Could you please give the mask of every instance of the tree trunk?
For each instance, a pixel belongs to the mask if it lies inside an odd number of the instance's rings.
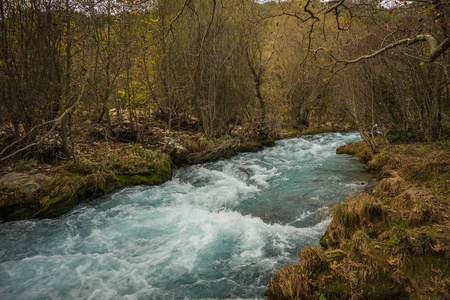
[[[71,37],[71,18],[70,13],[69,0],[66,0],[65,6],[66,10],[66,34],[67,38],[66,43],[66,72],[64,88],[64,98],[65,106],[67,109],[70,105],[71,91],[71,48],[72,44]],[[70,115],[68,114],[63,117],[61,124],[61,137],[63,149],[67,157],[72,157],[75,163],[76,163],[75,151],[71,129]],[[69,144],[70,140],[73,142]]]

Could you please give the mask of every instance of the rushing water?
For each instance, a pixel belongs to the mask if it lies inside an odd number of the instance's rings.
[[[263,291],[278,267],[295,262],[301,247],[310,244],[316,245],[329,222],[324,213],[331,207],[363,189],[361,182],[371,177],[363,171],[363,165],[350,156],[337,156],[334,151],[340,144],[361,139],[357,133],[329,133],[278,141],[276,146],[256,153],[244,153],[227,160],[182,168],[176,171],[173,180],[160,186],[127,188],[78,207],[63,217],[54,220],[26,221],[0,224],[0,299],[186,299],[263,298]]]

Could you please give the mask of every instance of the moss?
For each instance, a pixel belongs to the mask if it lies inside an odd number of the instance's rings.
[[[107,183],[104,190],[105,194],[107,194],[115,191],[127,185],[127,181],[125,179],[118,177],[115,180],[109,181]]]
[[[51,198],[49,202],[45,204],[43,208],[33,215],[33,218],[38,218],[42,219],[47,218],[55,218],[60,216],[70,211],[79,203],[78,198],[78,193],[74,193],[70,195],[65,194],[56,196],[57,197]]]
[[[275,138],[271,137],[269,137],[261,141],[261,143],[263,146],[267,146],[270,147],[275,145]]]
[[[126,182],[130,185],[153,185],[160,184],[166,181],[168,178],[161,174],[157,173],[153,174],[147,175],[131,175],[123,177]]]
[[[354,155],[362,161],[364,162],[368,162],[372,159],[374,155],[370,148],[366,143],[362,142],[357,142],[353,143],[349,143],[342,146],[336,149],[336,153],[339,154],[345,154]]]
[[[200,163],[210,162],[215,160],[215,156],[214,153],[210,152],[208,153],[207,153],[202,157],[200,159]]]
[[[13,198],[18,195],[9,195],[14,197],[10,198],[7,202],[2,204],[0,211],[0,219],[6,221],[13,221],[27,219],[31,219],[33,215],[40,207],[39,201],[31,196],[24,196],[20,193],[23,197],[24,198]]]
[[[231,148],[227,150],[225,157],[227,158],[234,157],[232,156],[236,155],[236,150],[232,148]]]
[[[242,143],[239,150],[241,152],[257,152],[265,147],[263,145],[261,142],[253,141],[248,141],[243,143]]]
[[[222,141],[232,139],[232,136],[231,136],[227,134],[222,136],[218,139],[218,141]]]
[[[25,220],[32,219],[36,211],[34,209],[27,207],[19,209],[18,209],[8,216],[8,221],[12,221]]]
[[[339,241],[336,241],[331,238],[328,230],[327,229],[320,239],[319,243],[321,247],[323,247],[325,250],[329,248],[333,248],[339,245]]]
[[[294,138],[299,136],[300,134],[300,132],[294,131],[296,132],[289,133],[283,136],[285,137],[282,138]]]
[[[155,162],[150,162],[146,168],[144,173],[132,173],[130,168],[125,169],[123,173],[116,174],[113,172],[98,172],[94,174],[85,174],[84,176],[64,170],[56,178],[47,188],[39,193],[44,199],[43,204],[38,206],[26,205],[27,210],[23,209],[14,214],[14,219],[29,218],[53,218],[58,217],[72,210],[76,205],[82,201],[99,197],[105,194],[113,192],[127,185],[136,185],[140,184],[153,185],[162,183],[172,177],[172,162],[167,155]],[[137,170],[141,170],[140,166]],[[29,213],[34,211],[34,214]]]

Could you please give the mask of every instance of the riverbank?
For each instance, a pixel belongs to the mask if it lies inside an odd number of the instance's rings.
[[[380,181],[376,189],[370,194],[362,194],[346,203],[340,204],[333,209],[331,223],[320,241],[321,247],[308,246],[301,250],[299,263],[282,268],[271,280],[265,294],[270,299],[450,299],[450,221],[449,217],[450,209],[450,145],[448,141],[431,144],[393,144],[376,155],[372,155],[369,148],[362,142],[348,144],[337,149],[337,153],[354,155],[368,164],[368,170],[375,172],[379,177]]]
[[[280,129],[272,133],[236,131],[234,135],[225,135],[217,139],[206,139],[200,134],[181,131],[170,131],[159,128],[153,128],[151,133],[141,137],[141,143],[124,143],[103,140],[91,133],[80,135],[77,141],[77,161],[59,160],[50,164],[39,162],[35,159],[22,159],[4,171],[0,179],[0,221],[13,221],[31,219],[41,219],[58,217],[70,211],[78,204],[118,190],[123,187],[143,184],[148,185],[155,185],[163,183],[172,177],[173,169],[180,166],[208,162],[230,157],[240,152],[256,152],[267,146],[273,146],[276,139],[286,138],[300,134],[299,130],[289,129]]]
[[[159,186],[139,186],[123,189],[87,203],[82,203],[61,218],[4,223],[0,226],[2,238],[0,245],[1,262],[0,275],[4,283],[0,298],[25,299],[41,297],[51,294],[58,298],[87,298],[102,294],[112,298],[129,297],[153,299],[206,298],[221,299],[262,297],[274,268],[291,263],[299,249],[318,241],[328,225],[323,219],[323,213],[349,196],[362,192],[373,176],[363,171],[364,165],[351,157],[333,155],[337,146],[360,139],[358,132],[311,135],[277,141],[275,147],[269,147],[255,153],[243,153],[231,158],[211,163],[181,167],[174,174],[173,179]]]

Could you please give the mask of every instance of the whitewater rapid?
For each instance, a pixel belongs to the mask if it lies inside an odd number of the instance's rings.
[[[277,268],[297,261],[297,253],[308,244],[317,245],[329,222],[326,212],[333,206],[362,191],[371,176],[364,171],[364,166],[352,157],[334,154],[337,147],[347,142],[360,140],[359,134],[353,133],[328,133],[278,141],[275,146],[256,153],[243,153],[228,160],[181,168],[175,172],[173,180],[156,187],[141,186],[128,188],[79,206],[67,215],[52,220],[23,221],[0,224],[0,299],[245,299],[264,299],[263,292]]]

